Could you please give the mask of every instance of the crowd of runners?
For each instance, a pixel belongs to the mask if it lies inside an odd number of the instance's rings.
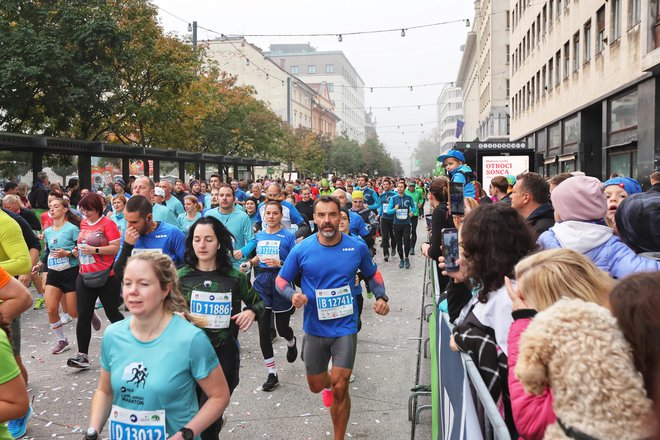
[[[604,182],[582,175],[558,175],[549,180],[535,173],[494,178],[486,193],[458,150],[440,157],[449,176],[421,179],[358,176],[353,178],[223,182],[218,174],[205,181],[154,180],[144,176],[116,180],[105,188],[83,189],[74,178],[63,188],[42,172],[28,194],[12,181],[5,185],[0,213],[0,371],[0,439],[20,438],[29,429],[28,378],[20,356],[20,314],[29,307],[46,308],[44,326],[53,336],[52,356],[60,355],[74,346],[73,335],[64,334],[64,324],[76,318],[75,349],[64,362],[69,368],[90,369],[91,332],[101,329],[100,310],[112,324],[104,332],[100,352],[101,377],[91,405],[87,438],[95,439],[105,426],[111,439],[217,439],[223,424],[223,414],[239,381],[240,334],[256,324],[264,363],[262,391],[271,393],[280,383],[272,340],[277,334],[286,340],[286,363],[304,360],[309,388],[331,411],[335,439],[344,439],[350,414],[349,392],[365,295],[376,314],[388,315],[389,299],[375,260],[395,261],[405,277],[417,245],[418,218],[424,218],[431,238],[418,249],[440,265],[445,298],[440,306],[455,324],[451,347],[473,354],[495,400],[500,404],[511,432],[526,438],[542,438],[548,426],[601,438],[625,438],[608,435],[621,425],[633,439],[653,435],[652,400],[658,401],[658,325],[660,285],[660,174],[651,175],[653,188],[645,193],[635,180],[619,176]],[[293,312],[303,307],[303,335],[296,335],[289,322]],[[592,371],[591,395],[570,369]],[[460,210],[450,202],[452,182],[461,184]],[[590,413],[608,413],[617,423],[584,420]],[[561,343],[564,332],[571,332],[570,351],[550,342]],[[443,235],[456,230],[458,239],[443,244]],[[603,410],[584,411],[596,398]],[[581,389],[581,396],[572,395],[569,388]],[[446,260],[455,247],[456,259]],[[34,285],[34,299],[26,288]]]

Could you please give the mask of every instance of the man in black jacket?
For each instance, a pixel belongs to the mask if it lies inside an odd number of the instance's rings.
[[[511,206],[522,216],[527,220],[536,232],[537,237],[554,225],[555,221],[553,208],[550,202],[549,191],[549,186],[543,177],[536,173],[530,172],[519,176],[511,194]]]
[[[47,173],[42,171],[37,174],[36,182],[33,187],[28,196],[28,199],[31,205],[32,209],[45,210],[49,209],[48,204],[49,185],[50,185],[49,179]]]

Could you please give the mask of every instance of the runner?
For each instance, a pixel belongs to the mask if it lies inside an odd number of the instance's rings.
[[[184,199],[184,205],[185,213],[179,214],[178,219],[180,229],[186,234],[193,223],[201,217],[202,205],[195,196],[191,195],[185,195],[183,199]]]
[[[355,358],[357,337],[357,311],[354,305],[354,296],[349,285],[355,284],[355,277],[358,269],[362,271],[377,297],[373,310],[380,315],[386,315],[389,310],[382,277],[365,244],[339,232],[340,206],[336,199],[329,197],[320,197],[315,203],[314,214],[319,233],[307,238],[290,253],[276,280],[277,290],[291,301],[297,309],[305,305],[303,327],[305,333],[303,343],[302,358],[305,362],[309,388],[314,393],[323,392],[324,405],[331,406],[335,440],[344,439],[350,414],[350,403],[348,384]],[[291,283],[301,271],[302,293],[294,291]],[[333,365],[329,376],[327,369],[331,358]]]
[[[368,179],[368,175],[363,174],[357,177],[357,186],[354,187],[354,190],[362,191],[364,198],[364,203],[366,207],[374,212],[374,215],[378,215],[380,204],[379,196],[374,190],[367,185]]]
[[[50,213],[54,221],[53,225],[44,231],[44,241],[46,248],[42,261],[32,269],[35,273],[43,267],[45,260],[48,273],[45,291],[45,299],[50,327],[57,339],[51,351],[52,354],[59,354],[69,348],[68,339],[64,336],[63,325],[59,311],[61,301],[66,303],[66,308],[73,319],[77,317],[76,290],[76,282],[79,270],[79,261],[73,254],[73,250],[76,246],[80,230],[80,220],[69,209],[69,202],[63,199],[54,199],[50,204]]]
[[[411,228],[410,235],[410,255],[415,255],[415,248],[417,240],[417,235],[416,231],[418,223],[419,216],[423,214],[423,205],[424,195],[422,189],[416,186],[414,180],[409,180],[405,194],[411,197],[414,203],[415,209],[412,217],[410,217]]]
[[[282,227],[295,233],[296,238],[298,238],[306,236],[310,230],[310,227],[306,224],[304,219],[293,204],[284,200],[285,196],[279,183],[273,182],[268,187],[266,191],[266,201],[276,201],[280,202],[282,209]],[[264,218],[265,212],[265,202],[259,205],[258,210],[260,223]]]
[[[247,331],[257,317],[264,313],[264,306],[258,295],[249,288],[245,275],[233,268],[229,256],[231,248],[231,234],[217,219],[210,217],[200,219],[193,224],[186,239],[186,266],[179,270],[181,288],[193,315],[208,319],[204,329],[214,348],[228,384],[230,396],[239,382],[240,354],[237,340],[235,336],[239,330]],[[222,416],[201,433],[202,440],[216,440],[223,425]],[[207,399],[202,390],[198,388],[199,404],[201,407]],[[241,301],[246,304],[245,310],[241,311]]]
[[[402,180],[397,183],[397,195],[390,199],[388,209],[388,213],[394,215],[393,228],[398,253],[400,260],[399,268],[411,269],[409,258],[411,239],[411,219],[418,210],[411,196],[405,194],[406,183]]]
[[[185,213],[185,211],[182,202],[178,198],[173,195],[173,187],[171,182],[166,179],[162,179],[159,183],[159,187],[163,189],[165,193],[163,200],[163,205],[165,205],[169,210],[173,212],[174,216],[178,218],[178,216]]]
[[[383,190],[380,195],[380,200],[379,213],[381,232],[381,245],[383,249],[384,261],[389,261],[391,243],[391,254],[395,256],[396,246],[393,233],[393,226],[394,216],[388,212],[388,210],[390,199],[396,195],[395,191],[391,189],[391,182],[388,177],[382,180],[382,184]]]
[[[341,189],[337,189],[333,192],[332,196],[337,199],[340,204],[340,207],[348,210],[350,221],[350,229],[351,233],[362,238],[365,242],[370,239],[371,230],[371,226],[365,223],[361,216],[352,210],[349,210],[352,206],[351,202],[349,202],[345,191]]]
[[[290,318],[294,311],[291,302],[278,294],[276,290],[275,281],[279,270],[296,243],[296,239],[293,233],[283,228],[282,221],[282,207],[279,202],[271,200],[264,203],[264,212],[267,228],[256,233],[256,256],[250,261],[250,265],[255,267],[255,279],[253,285],[254,290],[259,294],[265,306],[265,312],[258,320],[260,347],[268,373],[266,382],[262,386],[262,391],[271,391],[278,386],[279,382],[271,338],[271,314],[275,314],[275,326],[280,336],[284,337],[287,343],[287,362],[292,363],[296,360],[298,352],[296,344],[296,338],[290,325]]]
[[[115,263],[115,270],[118,276],[123,277],[123,272],[129,257],[143,252],[151,252],[167,254],[177,266],[183,266],[185,250],[185,235],[180,229],[163,222],[156,222],[153,217],[152,206],[147,199],[141,196],[133,196],[127,203],[125,210],[125,216],[127,228],[121,242],[121,249]]]
[[[372,210],[365,206],[365,201],[363,193],[361,190],[354,190],[352,194],[352,206],[351,211],[357,214],[361,217],[365,224],[369,226],[370,230],[369,235],[365,237],[362,237],[372,253],[373,257],[376,255],[375,242],[375,235],[379,224],[375,214]]]
[[[168,256],[151,252],[145,252],[132,257],[127,264],[123,282],[123,298],[133,316],[123,322],[109,326],[104,335],[101,351],[101,371],[99,383],[92,402],[87,436],[97,436],[109,418],[109,438],[193,440],[223,413],[229,401],[229,392],[225,378],[209,340],[202,331],[185,319],[199,320],[187,313],[185,300],[181,294],[175,266]],[[194,383],[199,385],[208,397],[206,403],[199,409]]]
[[[155,192],[155,184],[149,177],[143,176],[136,179],[133,185],[133,196],[140,195],[144,197],[153,204],[153,215],[154,221],[167,223],[178,228],[178,222],[177,218],[172,211],[165,206],[158,203],[153,203]]]
[[[68,367],[86,369],[90,368],[90,361],[88,356],[92,325],[96,331],[100,330],[101,322],[94,312],[96,299],[100,298],[107,318],[113,323],[123,319],[123,315],[119,312],[120,300],[120,284],[112,269],[114,257],[118,253],[120,238],[120,234],[115,222],[101,215],[103,211],[103,200],[101,196],[91,192],[84,195],[79,204],[80,211],[87,217],[81,221],[77,245],[73,250],[73,256],[77,257],[79,262],[79,275],[76,280],[76,297],[78,316],[76,330],[78,353],[67,361]]]

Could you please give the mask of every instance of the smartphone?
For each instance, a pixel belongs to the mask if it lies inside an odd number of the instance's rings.
[[[464,205],[464,184],[456,182],[450,182],[449,185],[450,211],[451,215],[463,216],[465,212]]]
[[[432,218],[431,216],[427,216],[425,217],[427,228],[427,230],[431,230],[432,228]]]
[[[454,228],[444,228],[442,231],[442,245],[443,255],[445,259],[445,272],[455,272],[459,270],[459,266],[458,262],[459,256],[459,247],[458,230]]]

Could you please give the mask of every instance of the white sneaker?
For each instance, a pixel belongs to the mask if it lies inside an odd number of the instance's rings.
[[[62,325],[66,324],[72,321],[73,319],[68,313],[64,312],[60,313],[60,319],[62,323]]]

